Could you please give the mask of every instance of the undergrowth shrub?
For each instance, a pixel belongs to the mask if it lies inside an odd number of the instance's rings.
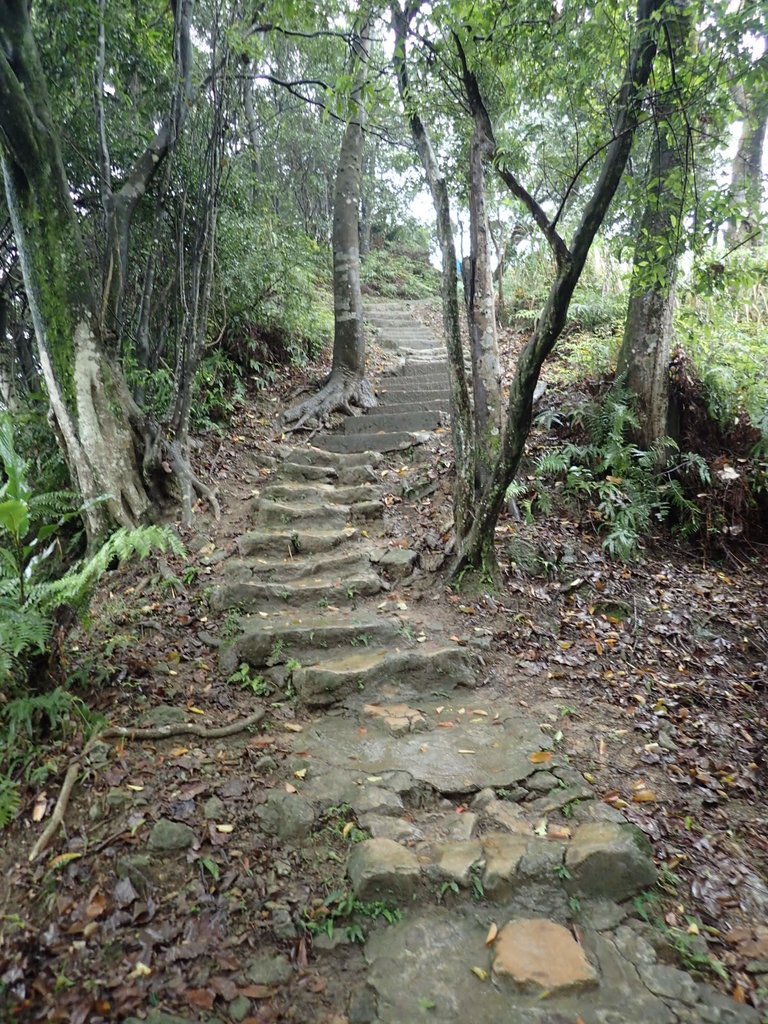
[[[35,762],[35,745],[43,739],[61,738],[73,729],[91,725],[93,720],[82,700],[60,686],[49,686],[47,667],[55,627],[65,618],[69,621],[86,609],[95,585],[112,564],[134,556],[144,558],[154,551],[184,552],[180,543],[170,530],[155,525],[135,530],[118,529],[92,556],[65,569],[57,535],[66,522],[78,516],[81,510],[72,492],[35,493],[29,482],[30,463],[17,452],[9,415],[0,416],[0,465],[3,480],[0,490],[0,827],[6,826],[18,810],[18,776],[28,779]]]
[[[267,387],[274,379],[274,365],[301,365],[318,354],[332,339],[333,317],[330,290],[331,274],[329,256],[318,244],[299,231],[283,224],[273,224],[268,220],[223,213],[219,232],[218,297],[217,319],[226,326],[220,344],[224,355],[244,368],[258,386]]]
[[[701,528],[702,518],[698,505],[687,496],[681,481],[682,474],[695,473],[703,485],[711,480],[706,462],[700,455],[679,453],[676,443],[667,437],[648,450],[641,449],[629,439],[639,431],[639,421],[633,409],[631,396],[621,385],[615,385],[602,399],[584,401],[567,413],[548,411],[541,414],[536,422],[543,426],[581,430],[586,437],[583,443],[568,441],[537,458],[532,481],[514,481],[509,490],[509,497],[515,498],[530,520],[536,511],[547,515],[553,510],[556,494],[581,517],[587,517],[603,537],[603,548],[610,557],[628,561],[638,555],[642,539],[661,523],[668,523],[688,537]]]

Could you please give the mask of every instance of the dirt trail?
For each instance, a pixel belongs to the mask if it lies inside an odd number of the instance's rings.
[[[293,1021],[305,1024],[417,1024],[421,1021],[532,1024],[758,1023],[760,1015],[679,968],[657,932],[636,913],[657,874],[645,834],[603,799],[561,751],[560,737],[520,707],[530,684],[510,662],[502,677],[490,669],[499,659],[492,630],[468,615],[462,631],[443,607],[447,597],[416,569],[420,557],[393,529],[385,471],[397,475],[396,458],[409,457],[446,425],[447,377],[441,345],[408,304],[381,303],[370,311],[381,343],[392,351],[392,370],[377,381],[381,407],[305,444],[285,444],[255,458],[248,527],[228,544],[220,537],[205,555],[216,622],[201,622],[196,641],[210,652],[169,657],[167,702],[151,709],[141,724],[172,724],[190,719],[189,689],[216,658],[220,676],[241,683],[238,705],[243,714],[263,700],[267,717],[261,731],[203,743],[172,738],[127,747],[114,764],[109,748],[79,811],[84,822],[108,815],[106,840],[69,839],[68,888],[52,898],[60,923],[31,938],[23,971],[81,979],[91,957],[90,989],[63,985],[58,1011],[29,995],[11,1014],[10,1020],[148,1020],[156,1024]],[[231,683],[210,691],[213,712],[232,720]],[[65,894],[76,887],[90,893],[85,903]]]

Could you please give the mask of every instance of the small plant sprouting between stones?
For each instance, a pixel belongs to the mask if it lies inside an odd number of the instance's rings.
[[[321,828],[330,832],[335,838],[339,838],[346,843],[354,844],[370,839],[369,833],[359,827],[353,811],[349,804],[342,803],[338,805],[333,805],[327,808],[321,818]]]
[[[438,902],[442,902],[445,897],[449,893],[451,893],[458,896],[460,892],[459,884],[454,880],[450,879],[442,883],[438,892]]]
[[[228,682],[237,684],[245,689],[249,689],[257,696],[263,697],[268,696],[271,691],[269,686],[265,679],[261,675],[251,676],[251,667],[246,663],[241,663],[238,669],[228,677]]]
[[[365,941],[365,931],[361,919],[372,921],[382,920],[388,924],[395,924],[401,919],[402,913],[397,907],[386,901],[362,902],[350,891],[337,891],[330,894],[319,906],[305,909],[303,916],[304,927],[311,935],[326,935],[331,938],[340,931],[347,942],[361,943]]]

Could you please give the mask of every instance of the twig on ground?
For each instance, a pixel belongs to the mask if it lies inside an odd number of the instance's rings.
[[[70,798],[81,769],[81,761],[95,744],[100,740],[118,737],[130,739],[160,739],[177,735],[192,735],[205,739],[215,739],[234,735],[260,722],[265,714],[264,709],[260,709],[251,715],[225,726],[209,728],[193,723],[178,723],[165,726],[144,728],[111,727],[91,739],[82,752],[68,767],[58,799],[46,827],[33,846],[28,858],[30,863],[36,860],[47,848],[63,822]]]

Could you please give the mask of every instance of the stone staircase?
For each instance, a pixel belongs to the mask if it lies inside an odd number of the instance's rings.
[[[289,778],[275,780],[257,814],[263,828],[288,845],[311,851],[316,842],[313,830],[329,807],[348,807],[369,838],[350,847],[346,882],[360,901],[390,901],[403,912],[398,924],[373,930],[364,948],[367,971],[351,985],[345,1019],[352,1024],[417,1024],[420,1020],[509,1024],[678,1024],[700,1022],[758,1022],[759,1016],[669,963],[658,934],[635,915],[631,900],[656,881],[651,849],[643,834],[604,802],[558,751],[554,738],[521,711],[513,681],[477,689],[493,637],[483,628],[466,627],[461,638],[445,635],[430,617],[429,602],[411,604],[407,583],[418,557],[407,549],[390,546],[379,479],[385,453],[411,445],[443,422],[447,404],[447,376],[433,336],[398,306],[380,304],[373,310],[381,341],[402,358],[398,372],[379,380],[380,408],[367,416],[347,418],[342,432],[319,439],[317,447],[286,446],[260,461],[269,479],[253,501],[253,528],[239,539],[237,556],[223,563],[213,602],[236,628],[220,648],[221,666],[229,674],[245,663],[300,709],[303,723],[292,738]],[[344,946],[316,941],[316,956],[334,957],[332,969],[349,970]]]
[[[339,432],[323,436],[317,442],[318,446],[328,451],[353,453],[366,451],[389,452],[407,448],[424,439],[425,434],[449,422],[449,386],[445,346],[432,330],[415,319],[419,304],[397,303],[377,303],[368,308],[368,319],[375,332],[379,345],[396,356],[397,366],[377,382],[376,391],[379,406],[363,415],[345,417]]]

